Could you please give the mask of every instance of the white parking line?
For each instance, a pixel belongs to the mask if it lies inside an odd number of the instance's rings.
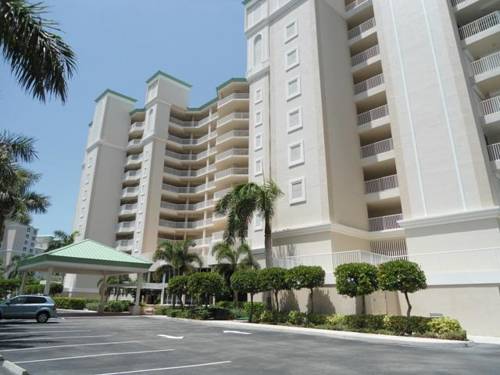
[[[87,329],[85,330],[49,330],[41,331],[43,330],[27,331],[18,332],[6,333],[0,333],[0,335],[23,335],[37,333],[68,333],[83,332],[87,332],[91,331]]]
[[[46,337],[42,336],[27,338],[23,338],[15,339],[17,338],[7,339],[2,339],[0,342],[15,341],[23,341],[40,340],[53,341],[51,340],[64,339],[70,338],[73,339],[88,338],[92,338],[109,337],[114,335],[109,334],[107,335],[103,335],[73,336],[64,336]]]
[[[166,338],[171,339],[175,339],[179,340],[184,338],[184,336],[173,336],[161,334],[158,334],[157,336]]]
[[[218,362],[213,362],[198,364],[188,365],[176,366],[172,367],[156,368],[140,370],[127,371],[119,372],[107,373],[95,374],[98,375],[121,375],[139,373],[146,372],[150,372],[170,370],[190,368],[200,367],[211,366],[226,364],[232,363],[232,361],[222,361]]]
[[[224,330],[223,333],[241,334],[244,335],[250,335],[253,333],[240,331],[232,330]]]
[[[57,361],[77,359],[90,358],[109,356],[127,355],[138,354],[165,352],[174,351],[174,349],[162,349],[158,350],[137,351],[133,352],[125,352],[105,353],[88,355],[76,356],[66,357],[52,358],[33,360],[16,362],[16,364],[22,364],[33,363],[46,362]]]
[[[31,350],[41,350],[59,348],[79,347],[84,346],[94,346],[111,345],[115,345],[133,343],[139,343],[146,342],[151,340],[132,340],[128,341],[107,342],[97,343],[75,344],[58,345],[33,347],[28,348],[12,349],[2,350],[2,352],[28,351]]]

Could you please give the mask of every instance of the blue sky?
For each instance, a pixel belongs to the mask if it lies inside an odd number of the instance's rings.
[[[0,106],[2,110],[1,129],[35,137],[40,159],[30,165],[31,169],[43,175],[42,179],[36,187],[36,191],[49,195],[51,199],[51,206],[47,214],[34,216],[33,225],[39,228],[41,233],[50,233],[57,229],[71,231],[79,185],[80,173],[87,133],[87,126],[92,118],[95,98],[107,87],[138,99],[138,106],[142,106],[145,90],[145,80],[155,72],[160,69],[192,84],[191,105],[196,106],[214,97],[216,86],[231,77],[244,76],[246,56],[243,28],[243,7],[240,0],[52,0],[48,1],[49,17],[59,22],[65,39],[74,49],[78,57],[78,72],[69,85],[69,101],[64,105],[54,99],[45,104],[37,102],[19,88],[4,61],[0,57]]]

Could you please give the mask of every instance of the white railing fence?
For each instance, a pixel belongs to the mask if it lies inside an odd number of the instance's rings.
[[[348,38],[351,39],[361,35],[362,33],[371,29],[376,26],[375,18],[372,18],[348,30]]]
[[[480,33],[498,25],[500,25],[500,11],[495,11],[474,21],[467,24],[459,28],[459,34],[462,40]]]
[[[473,75],[477,75],[500,68],[500,51],[493,53],[482,58],[474,61],[471,64]]]
[[[358,114],[358,125],[362,125],[386,116],[389,114],[388,106],[386,105],[382,105],[371,110]]]
[[[394,215],[389,215],[374,217],[369,218],[369,231],[380,231],[400,228],[398,221],[402,220],[403,218],[402,214],[392,214]]]
[[[387,152],[393,149],[393,142],[392,138],[389,138],[384,140],[372,143],[361,147],[361,157],[364,158],[376,155],[382,153]]]
[[[500,112],[500,95],[485,100],[481,102],[481,110],[484,116],[491,114]]]
[[[382,73],[368,79],[358,83],[354,85],[354,93],[357,94],[364,92],[368,90],[379,86],[383,84],[384,82],[384,78],[383,73]]]
[[[348,12],[356,8],[369,1],[370,0],[354,0],[346,5],[346,9],[345,7],[346,12]]]
[[[487,147],[489,158],[492,161],[496,160],[500,160],[500,143],[494,143],[496,144],[491,144],[487,146]]]
[[[379,192],[385,190],[396,188],[398,187],[398,179],[396,174],[394,175],[386,176],[381,178],[365,181],[365,191],[367,194],[370,193]]]
[[[379,46],[378,44],[365,50],[351,57],[351,62],[352,66],[355,66],[364,62],[368,60],[368,59],[379,55]]]

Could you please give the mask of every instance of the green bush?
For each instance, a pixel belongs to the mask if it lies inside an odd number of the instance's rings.
[[[388,316],[390,315],[384,317],[384,328],[397,335],[401,335],[405,333],[413,334],[417,334],[421,335],[428,331],[428,324],[432,318],[416,316],[412,316],[408,319],[404,316]]]
[[[310,313],[314,312],[314,308],[313,301],[314,303],[313,294],[314,288],[320,287],[324,285],[325,273],[321,266],[305,266],[297,266],[293,268],[288,270],[286,276],[286,284],[292,289],[298,290],[304,288],[310,289]]]
[[[54,283],[50,285],[50,289],[49,294],[52,296],[54,296],[62,293],[63,291],[63,286],[62,284]],[[43,293],[43,290],[42,291]]]
[[[248,269],[250,270],[244,270],[233,273],[230,280],[232,289],[240,293],[246,293],[250,294],[250,301],[249,305],[244,304],[250,308],[244,310],[248,312],[249,321],[253,321],[255,317],[260,317],[259,311],[257,311],[251,306],[254,306],[253,299],[255,294],[261,291],[260,278],[259,276],[261,271],[254,270]]]
[[[457,332],[462,330],[460,323],[455,319],[450,318],[446,317],[439,317],[437,318],[433,318],[427,323],[428,331],[434,333],[440,336],[446,334]]]
[[[320,325],[324,325],[326,322],[326,315],[322,314],[314,313],[310,313],[306,315],[307,324],[315,326]]]
[[[218,293],[218,291],[224,287],[224,280],[222,276],[217,273],[213,272],[197,272],[188,276],[187,289],[188,293],[192,296],[205,300],[205,306],[207,306],[209,302],[210,297]]]
[[[86,307],[86,303],[85,299],[81,298],[63,297],[54,297],[55,304],[57,308],[64,309],[82,310]]]
[[[184,275],[181,275],[177,276],[171,277],[168,283],[168,292],[173,295],[174,295],[174,308],[175,306],[175,297],[178,298],[180,303],[181,307],[183,307],[182,297],[187,293],[187,288],[189,277]]]
[[[229,309],[233,317],[233,319],[248,319],[248,315],[244,309],[235,307],[236,308],[233,308]]]
[[[94,311],[98,311],[99,306],[99,302],[86,302],[85,307],[88,310]]]
[[[39,294],[43,293],[44,289],[44,285],[38,284],[31,284],[25,286],[23,292],[26,294]]]
[[[261,291],[270,291],[274,294],[275,303],[277,311],[279,311],[279,291],[284,290],[290,289],[289,287],[287,275],[287,270],[283,268],[277,267],[271,267],[260,270],[258,274],[258,280],[260,287]]]
[[[325,323],[325,324],[329,329],[340,330],[346,330],[347,328],[345,324],[345,316],[340,314],[334,314],[332,315],[326,316]]]
[[[230,310],[213,306],[209,306],[208,308],[202,307],[187,308],[185,309],[169,307],[160,307],[155,310],[155,314],[162,315],[179,318],[193,319],[198,320],[207,320],[211,319],[216,320],[225,320],[232,319],[233,315]]]
[[[253,309],[254,319],[251,321],[255,321],[258,322],[261,316],[265,309],[265,305],[263,303],[259,302],[254,302],[253,305]],[[243,309],[247,315],[248,316],[250,316],[251,306],[252,306],[251,302],[245,302],[243,306]]]
[[[377,274],[378,270],[376,266],[368,263],[349,263],[340,265],[335,269],[336,287],[339,294],[351,297],[364,296],[375,292],[378,288]],[[366,312],[364,301],[363,302],[362,315]]]
[[[131,303],[128,301],[110,301],[105,304],[104,309],[105,312],[121,312],[128,311],[128,309]]]
[[[299,326],[304,325],[304,324],[306,320],[306,314],[299,311],[290,311],[288,315],[288,317],[287,322],[293,325],[297,325]]]

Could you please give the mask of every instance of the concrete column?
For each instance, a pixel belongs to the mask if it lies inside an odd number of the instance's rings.
[[[43,294],[47,296],[48,294],[49,296],[51,280],[52,278],[53,268],[49,268],[48,273],[47,271],[46,283],[44,288],[44,292]]]
[[[138,273],[137,276],[137,284],[136,291],[135,304],[132,309],[132,315],[140,315],[140,296],[142,284],[142,273]]]
[[[163,306],[164,303],[165,291],[165,286],[166,272],[164,272],[162,276],[162,284],[161,297],[160,302]]]

